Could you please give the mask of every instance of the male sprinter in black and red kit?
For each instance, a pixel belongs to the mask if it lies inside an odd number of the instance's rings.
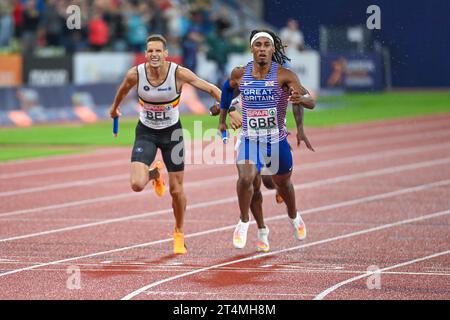
[[[111,118],[120,116],[120,104],[131,88],[137,85],[137,94],[141,105],[140,118],[136,128],[136,134],[134,146],[132,151],[130,177],[131,188],[136,192],[142,191],[151,179],[156,193],[161,196],[165,193],[165,187],[161,172],[162,165],[159,161],[150,169],[150,165],[154,162],[158,147],[160,150],[169,175],[169,189],[172,200],[172,206],[176,222],[173,236],[174,240],[173,253],[178,254],[183,254],[187,252],[184,241],[183,225],[186,207],[186,198],[183,188],[184,166],[184,145],[180,121],[179,106],[182,85],[187,83],[210,94],[219,103],[221,95],[221,90],[215,86],[201,79],[191,71],[174,63],[166,61],[168,54],[165,37],[159,35],[151,35],[147,40],[146,58],[147,62],[134,67],[129,70],[118,90],[110,111]]]

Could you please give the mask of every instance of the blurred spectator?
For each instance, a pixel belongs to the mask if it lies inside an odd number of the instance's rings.
[[[134,52],[141,52],[145,51],[146,40],[148,35],[148,33],[146,25],[149,18],[147,8],[145,4],[140,6],[136,3],[131,3],[130,13],[127,18],[127,39],[129,44],[131,48]]]
[[[124,18],[121,9],[124,7],[123,4],[115,3],[111,1],[107,11],[105,12],[104,17],[109,26],[110,33],[110,37],[112,41],[112,46],[115,51],[124,51],[127,49],[127,45],[125,37],[125,31],[126,33]]]
[[[35,0],[36,5],[35,3],[36,8],[41,15],[46,9],[46,0]],[[28,1],[30,0],[22,0],[22,3]]]
[[[201,9],[203,10],[197,10],[191,11],[190,26],[190,28],[192,28],[196,30],[200,33],[204,35],[207,35],[214,31],[214,27],[212,22],[210,19],[210,15],[208,11]]]
[[[47,5],[46,10],[42,13],[41,27],[43,28],[45,36],[47,46],[61,46],[61,40],[64,24],[65,26],[64,12],[63,2],[59,1],[59,5],[57,0],[47,0]]]
[[[182,7],[178,5],[174,5],[164,10],[165,14],[167,27],[167,34],[171,36],[172,37],[182,37],[184,34],[182,27],[183,22],[184,18]]]
[[[182,42],[183,65],[187,68],[195,72],[197,65],[197,53],[199,49],[200,44],[203,42],[204,38],[200,33],[193,29],[190,29],[187,33]]]
[[[228,61],[229,54],[236,52],[244,52],[246,47],[241,45],[234,45],[229,38],[225,36],[226,32],[230,28],[231,24],[229,18],[227,14],[221,14],[216,16],[214,22],[214,32],[209,34],[207,41],[208,49],[207,54],[207,58],[216,62],[220,72],[219,79],[219,83],[223,82],[225,75],[225,71]]]
[[[23,51],[27,53],[33,52],[35,47],[37,44],[38,30],[40,15],[39,11],[37,9],[36,0],[28,0],[28,1],[23,12],[23,28],[22,41]]]
[[[167,49],[169,53],[170,51],[170,56],[174,58],[179,59],[179,62],[173,61],[179,64],[182,64],[182,54],[183,56],[182,50],[183,50],[181,46],[182,42],[179,37],[173,36],[170,35],[166,38],[167,42]]]
[[[81,10],[81,29],[70,29],[66,27],[66,23],[64,21],[63,32],[62,43],[67,53],[73,53],[77,51],[86,51],[89,47],[88,42],[88,38],[89,8],[87,0],[77,0],[75,1],[71,0],[70,3],[60,4],[65,8],[64,11],[66,11],[68,5],[77,5]],[[64,17],[67,18],[69,13],[65,12]]]
[[[108,43],[109,37],[109,27],[99,12],[95,12],[92,18],[89,23],[89,43],[91,48],[95,51],[99,51],[103,49]]]
[[[157,5],[151,2],[150,2],[148,10],[149,10],[149,30],[151,34],[161,34],[165,35],[167,32],[167,24],[162,9]]]
[[[280,37],[283,43],[283,44],[287,46],[287,50],[295,50],[300,51],[305,50],[304,36],[299,27],[298,21],[293,19],[289,19],[286,27],[282,28],[280,32]]]
[[[168,40],[168,44],[178,56],[183,56],[185,65],[195,70],[198,50],[208,51],[209,58],[218,63],[221,70],[225,68],[228,53],[233,52],[233,44],[240,32],[244,32],[235,11],[226,10],[226,5],[209,0],[8,0],[0,0],[0,46],[10,42],[12,36],[21,39],[23,51],[31,51],[38,45],[62,47],[69,53],[91,49],[96,51],[105,50],[144,52],[148,35],[157,33],[165,35]],[[70,4],[81,8],[81,29],[66,28],[67,8]],[[11,23],[14,34],[11,36]]]
[[[221,7],[221,9],[218,13],[218,14],[213,17],[214,26],[215,28],[215,32],[220,36],[225,36],[226,31],[230,28],[231,24],[231,23],[228,10],[227,11],[226,7]]]
[[[76,30],[70,30],[66,29],[69,33],[70,31],[70,36],[64,45],[66,52],[71,53],[73,53],[79,51],[87,51],[89,47],[86,39],[87,35],[86,34],[83,30],[85,30],[86,29]]]
[[[13,9],[12,4],[7,1],[2,0],[0,3],[0,47],[5,47],[9,46],[11,40],[14,32],[12,15]]]
[[[24,23],[23,18],[24,5],[22,4],[20,0],[14,0],[13,3],[13,10],[14,26],[15,30],[14,32],[14,36],[18,38],[21,38],[22,34],[23,26]]]
[[[173,7],[174,7],[170,1],[171,0],[154,0],[153,3],[162,11],[160,12],[165,12],[169,9]]]

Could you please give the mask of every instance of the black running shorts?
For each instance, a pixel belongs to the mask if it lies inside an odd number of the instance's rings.
[[[182,127],[180,121],[176,124],[167,128],[158,130],[147,127],[138,121],[135,132],[135,141],[132,152],[131,161],[134,162],[140,162],[150,166],[155,159],[158,147],[161,151],[163,160],[168,172],[176,172],[184,170],[184,142],[182,132]]]

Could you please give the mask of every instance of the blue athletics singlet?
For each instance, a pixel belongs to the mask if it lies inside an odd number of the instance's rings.
[[[272,143],[276,143],[286,138],[288,134],[285,123],[289,92],[281,87],[278,81],[278,71],[279,65],[275,62],[271,62],[271,67],[267,75],[264,79],[260,80],[255,79],[252,75],[253,67],[253,63],[251,60],[247,65],[242,79],[240,83],[239,88],[242,98],[242,106],[243,126],[242,135],[249,140]]]

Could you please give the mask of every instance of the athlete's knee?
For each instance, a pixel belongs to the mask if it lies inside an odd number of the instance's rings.
[[[132,190],[136,192],[141,192],[145,187],[145,183],[141,180],[134,180],[132,179],[130,183],[131,187]]]
[[[177,199],[179,199],[183,197],[184,195],[184,191],[182,186],[172,186],[174,187],[170,187],[169,191],[172,198]]]
[[[131,188],[134,192],[140,192],[145,189],[146,181],[143,179],[135,178],[131,178],[130,182]]]
[[[237,183],[239,187],[244,188],[250,188],[253,184],[254,177],[250,175],[243,175],[238,178],[238,182]]]

